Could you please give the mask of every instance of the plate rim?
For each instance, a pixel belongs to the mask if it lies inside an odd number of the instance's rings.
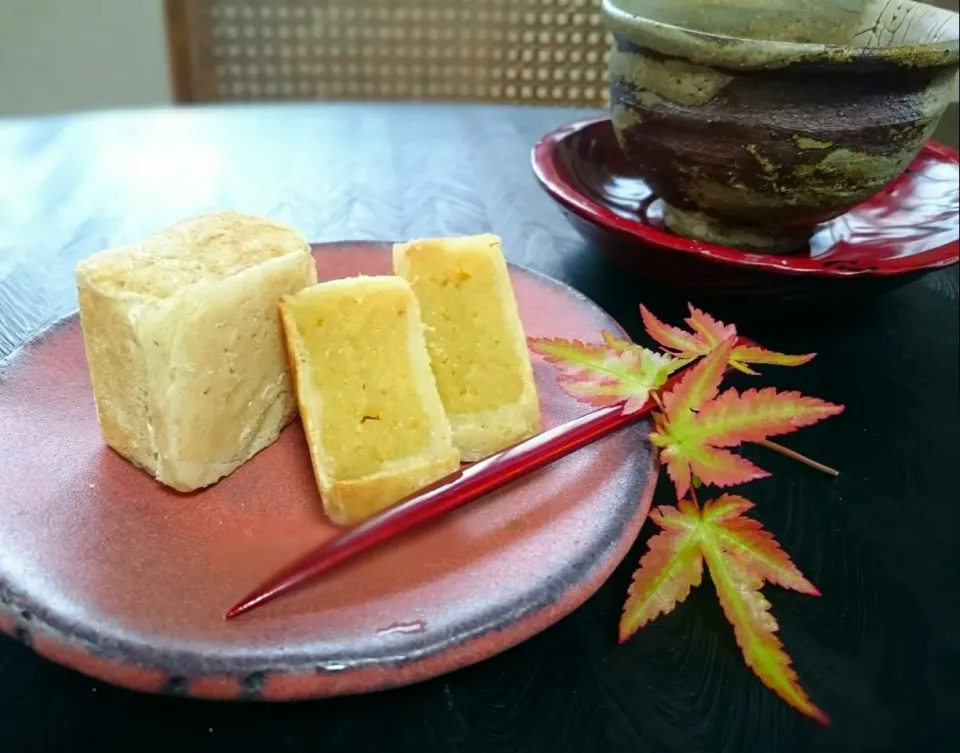
[[[828,279],[839,279],[861,277],[890,277],[949,267],[960,262],[960,238],[920,253],[878,262],[871,268],[854,269],[843,267],[829,267],[814,260],[746,252],[683,237],[659,230],[644,223],[621,217],[578,189],[558,165],[557,148],[576,133],[611,123],[608,114],[579,120],[562,126],[544,135],[531,150],[530,157],[532,170],[541,186],[552,198],[581,219],[655,249],[678,251],[734,268],[758,270],[788,277],[810,277]],[[919,154],[932,153],[960,166],[960,153],[931,138],[922,146]],[[903,259],[914,260],[906,265]]]
[[[88,676],[135,691],[216,700],[294,701],[379,691],[425,681],[493,657],[537,635],[584,604],[606,582],[632,548],[648,516],[659,477],[659,463],[655,454],[650,452],[647,476],[632,516],[625,520],[623,530],[582,578],[551,591],[547,598],[528,602],[528,609],[458,636],[458,651],[451,656],[449,642],[439,641],[428,651],[391,660],[376,657],[368,667],[359,663],[343,671],[326,669],[304,651],[299,662],[277,666],[276,656],[261,662],[249,659],[240,670],[209,669],[184,674],[181,662],[202,667],[204,656],[202,650],[154,650],[142,640],[98,640],[98,636],[60,616],[50,615],[46,607],[0,577],[0,631],[30,648],[36,654]],[[77,309],[43,326],[0,361],[0,373],[12,365],[27,349],[56,334],[61,328],[79,324]],[[556,287],[603,312],[618,333],[626,335],[625,329],[597,303],[570,285],[529,267],[509,262],[510,267]],[[341,241],[310,244],[313,255],[339,247],[378,249],[391,244],[385,241]],[[279,689],[271,690],[271,681],[279,680]],[[649,428],[648,420],[638,424]]]

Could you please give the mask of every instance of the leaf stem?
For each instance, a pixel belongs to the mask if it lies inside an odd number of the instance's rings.
[[[650,395],[657,405],[661,410],[661,411],[665,410],[665,409],[658,390],[652,390]]]
[[[784,446],[769,440],[764,439],[757,442],[760,445],[822,472],[835,477],[839,475],[839,471],[829,466],[820,463]]]

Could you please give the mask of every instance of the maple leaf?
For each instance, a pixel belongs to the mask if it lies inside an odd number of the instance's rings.
[[[723,342],[737,336],[735,325],[726,325],[688,303],[690,316],[685,319],[691,331],[685,330],[665,324],[641,304],[640,311],[647,332],[654,340],[675,357],[688,363],[696,358],[706,356]],[[816,354],[790,355],[768,350],[759,346],[744,343],[736,346],[732,351],[729,362],[732,367],[751,375],[758,374],[746,364],[763,364],[789,366],[797,366],[809,362]]]
[[[620,626],[620,640],[624,641],[641,627],[661,614],[666,614],[686,598],[692,588],[701,582],[703,558],[699,546],[699,512],[691,502],[680,500],[677,508],[661,507],[651,511],[650,518],[664,530],[649,540],[648,549],[640,561],[640,566],[630,587]]]
[[[726,325],[688,303],[690,314],[685,320],[692,330],[700,339],[713,347],[725,340],[735,337],[737,333],[734,325]]]
[[[790,660],[776,634],[778,626],[760,589],[765,581],[786,583],[798,590],[813,594],[817,592],[758,522],[741,515],[753,505],[748,500],[732,495],[723,495],[707,503],[701,511],[694,501],[681,500],[676,507],[660,507],[651,513],[651,519],[663,530],[652,538],[631,584],[620,625],[621,643],[658,615],[667,613],[686,598],[692,588],[700,583],[705,560],[726,617],[734,628],[736,639],[746,662],[763,683],[796,709],[826,724],[828,718],[809,698],[800,686]]]
[[[811,701],[800,685],[790,659],[776,635],[779,626],[770,611],[770,604],[761,592],[762,580],[741,567],[735,558],[722,556],[715,546],[706,542],[703,551],[721,606],[727,619],[733,625],[736,640],[746,663],[764,684],[797,710],[825,724],[829,722],[827,715]]]
[[[763,580],[793,590],[811,595],[819,595],[818,589],[806,579],[768,531],[764,530],[759,522],[741,515],[755,505],[739,495],[725,494],[706,504],[703,515],[712,528],[711,534],[719,548],[738,557],[749,572]]]
[[[662,386],[670,374],[682,365],[669,355],[654,352],[628,341],[617,338],[609,332],[603,332],[604,344],[594,344],[555,338],[528,338],[529,348],[561,371],[557,381],[562,389],[582,402],[597,407],[605,407],[625,401],[624,413],[635,413],[646,404],[652,391]]]
[[[770,475],[744,458],[721,448],[736,446],[746,441],[759,442],[769,437],[791,432],[841,412],[844,407],[794,392],[778,392],[774,388],[750,389],[741,394],[732,388],[718,396],[720,382],[735,345],[732,338],[721,343],[682,377],[671,391],[663,396],[664,415],[655,416],[656,428],[651,434],[651,441],[660,448],[660,455],[675,486],[678,498],[686,496],[694,476],[704,483],[724,487],[764,477]]]

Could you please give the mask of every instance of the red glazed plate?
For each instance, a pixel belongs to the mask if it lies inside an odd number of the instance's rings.
[[[224,621],[224,610],[288,561],[338,533],[324,518],[300,424],[291,424],[274,444],[213,488],[186,496],[168,490],[103,446],[97,423],[76,315],[55,323],[0,365],[0,628],[48,658],[107,681],[138,690],[209,698],[282,700],[371,691],[415,682],[482,660],[534,635],[576,608],[602,584],[629,549],[648,511],[658,469],[646,443],[647,425],[629,427],[487,497],[387,544],[310,586],[235,621]],[[560,283],[527,270],[510,270],[527,334],[595,339],[602,328],[623,332],[598,306]],[[318,247],[315,252],[320,279],[391,273],[388,245],[365,243]],[[558,389],[549,368],[536,364],[545,429],[587,412]]]
[[[906,173],[869,200],[818,229],[806,250],[787,256],[750,253],[679,237],[663,227],[663,206],[621,152],[608,117],[568,125],[545,136],[533,149],[532,160],[536,177],[551,196],[557,200],[575,227],[604,254],[639,277],[672,288],[706,294],[792,298],[871,292],[892,288],[929,272],[957,263],[960,250],[960,160],[956,151],[932,141],[925,146]]]

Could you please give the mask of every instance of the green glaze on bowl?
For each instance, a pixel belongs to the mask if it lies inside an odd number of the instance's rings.
[[[625,154],[667,205],[666,222],[679,235],[753,251],[784,253],[801,247],[818,224],[842,213],[883,188],[904,171],[933,132],[948,103],[955,98],[959,49],[957,13],[917,3],[892,0],[603,0],[604,19],[615,40],[608,71],[613,126]]]

